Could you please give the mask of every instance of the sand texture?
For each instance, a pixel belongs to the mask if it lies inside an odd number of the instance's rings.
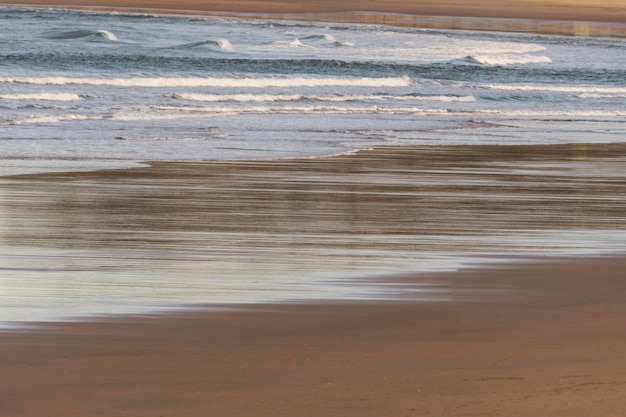
[[[44,331],[0,336],[0,358],[2,369],[0,415],[21,417],[144,416],[338,416],[528,416],[623,416],[626,406],[626,298],[625,261],[619,258],[483,270],[434,277],[455,289],[484,294],[483,298],[443,303],[358,303],[303,305],[250,306],[234,312],[188,314],[154,318],[133,318],[102,323],[78,323],[55,326]],[[419,283],[423,278],[405,277],[405,282]]]

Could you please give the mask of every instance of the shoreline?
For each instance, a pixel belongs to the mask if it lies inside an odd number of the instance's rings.
[[[38,300],[29,317],[59,317],[57,305],[85,305],[84,309],[62,310],[64,316],[85,316],[107,312],[106,303],[119,299],[116,312],[134,312],[144,299],[163,307],[204,302],[246,303],[261,300],[284,302],[315,299],[372,299],[371,293],[380,292],[385,299],[404,288],[374,279],[417,271],[428,272],[484,265],[485,261],[547,255],[553,257],[623,252],[626,242],[622,230],[626,229],[623,162],[626,157],[626,144],[516,145],[384,147],[349,155],[313,159],[241,160],[202,162],[153,162],[149,167],[101,171],[35,174],[2,178],[0,190],[0,224],[4,224],[0,246],[4,251],[9,279],[4,289],[8,299]],[[411,295],[428,299],[442,294],[436,282]],[[8,311],[26,321],[29,316],[14,309]],[[22,273],[31,278],[24,284],[18,284]],[[177,287],[170,277],[174,276],[184,284]],[[206,271],[211,271],[213,279],[205,281]],[[129,278],[127,285],[116,276]],[[90,271],[86,280],[80,271]],[[160,283],[151,290],[151,282]]]
[[[584,260],[572,259],[464,270],[431,278],[467,293],[482,292],[485,297],[451,302],[334,302],[243,306],[233,310],[132,316],[118,319],[56,324],[35,332],[0,333],[3,372],[0,387],[5,394],[0,410],[5,415],[38,416],[131,415],[135,417],[166,415],[219,415],[264,417],[274,415],[315,416],[409,415],[414,416],[458,414],[507,416],[565,415],[576,417],[593,415],[618,416],[624,406],[626,327],[626,281],[621,278],[626,262],[623,256]],[[427,276],[404,277],[404,285],[419,285]]]
[[[5,3],[0,4],[9,7],[50,8],[70,9],[97,12],[114,12],[209,16],[272,20],[282,20],[357,24],[367,24],[427,29],[525,33],[583,37],[609,37],[622,38],[626,37],[626,6],[592,8],[598,13],[584,13],[584,10],[567,10],[553,11],[554,6],[549,7],[525,8],[516,7],[514,11],[508,11],[504,4],[494,8],[479,2],[475,10],[467,6],[452,10],[437,8],[427,9],[410,7],[411,3],[401,1],[390,7],[381,7],[353,9],[338,8],[325,3],[319,7],[309,8],[299,3],[294,7],[289,7],[292,3],[272,5],[261,2],[256,6],[234,4],[226,8],[218,2],[199,5],[189,1],[171,3],[165,0],[144,5],[140,2],[133,6],[92,0],[87,2],[78,1],[64,4],[43,1],[39,2]],[[357,2],[359,6],[365,5]]]

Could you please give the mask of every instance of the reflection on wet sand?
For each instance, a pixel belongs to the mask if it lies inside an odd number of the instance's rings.
[[[393,286],[382,287],[361,278],[410,272],[454,269],[471,260],[508,256],[610,252],[626,249],[626,146],[621,144],[583,145],[383,148],[348,156],[301,160],[156,163],[150,168],[16,177],[0,179],[0,266],[3,270],[2,290],[5,295],[0,320],[33,320],[62,315],[133,311],[137,308],[179,303],[212,303],[291,299],[373,298],[393,295]],[[448,297],[438,289],[424,287],[415,293],[427,297]]]

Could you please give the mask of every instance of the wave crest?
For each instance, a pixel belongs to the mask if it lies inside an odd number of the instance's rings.
[[[80,85],[151,88],[176,87],[203,87],[226,88],[231,87],[246,88],[317,87],[405,87],[411,85],[411,78],[406,76],[398,77],[352,77],[348,78],[338,77],[279,77],[239,78],[187,77],[145,77],[111,78],[54,77],[0,77],[0,83],[16,83],[36,85]]]
[[[64,32],[48,36],[48,38],[53,39],[67,40],[85,38],[103,38],[110,41],[116,41],[118,40],[117,36],[113,33],[106,30],[77,30]]]
[[[82,99],[78,94],[70,93],[32,93],[30,94],[0,94],[0,99],[11,100],[34,101],[77,101]]]
[[[541,55],[508,54],[485,54],[483,55],[471,55],[464,58],[465,61],[478,64],[492,66],[526,65],[530,64],[551,63],[552,61],[549,57]]]
[[[210,39],[208,40],[178,45],[168,49],[185,49],[198,47],[205,46],[215,46],[222,50],[229,51],[233,51],[234,49],[231,43],[226,39],[220,39],[214,40]]]

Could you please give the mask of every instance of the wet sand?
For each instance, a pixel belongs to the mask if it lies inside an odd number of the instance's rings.
[[[559,416],[578,417],[623,415],[626,409],[626,298],[625,262],[623,258],[534,265],[524,264],[429,277],[483,295],[480,299],[460,297],[452,303],[358,303],[249,306],[233,312],[193,313],[160,317],[138,317],[106,322],[61,324],[42,331],[0,335],[0,359],[2,363],[0,415],[21,417],[144,416],[355,416]],[[405,284],[418,283],[425,277],[403,277]]]
[[[0,416],[134,416],[444,416],[617,416],[626,414],[626,286],[624,257],[598,259],[569,259],[547,263],[538,261],[451,273],[385,277],[411,295],[410,289],[428,283],[446,291],[446,302],[397,297],[394,302],[361,302],[246,305],[234,310],[118,318],[100,321],[58,324],[31,331],[0,333],[0,360],[2,366]],[[353,208],[350,218],[396,232],[425,218],[421,226],[406,232],[429,230],[435,235],[452,224],[460,231],[481,234],[485,228],[548,227],[624,230],[624,181],[607,176],[565,175],[539,185],[520,173],[504,190],[514,192],[511,199],[497,197],[498,186],[480,182],[486,172],[464,176],[472,181],[448,189],[455,198],[437,203],[457,208],[442,216],[433,205],[423,211],[386,216],[362,203],[385,203],[380,194],[324,194],[323,206]],[[435,16],[459,16],[463,18],[412,23],[424,27],[511,29],[511,21],[500,27],[485,18],[541,19],[625,23],[624,1],[594,2],[416,2],[201,2],[134,1],[101,3],[91,0],[64,4],[75,7],[84,5],[251,13],[329,13],[355,11]],[[267,186],[275,175],[298,175],[303,167],[320,161],[272,165],[237,163],[203,164],[155,164],[154,168],[100,173],[55,175],[20,180],[25,184],[65,191],[73,181],[93,184],[114,182],[128,186],[178,179],[183,182],[227,180],[221,195],[233,195],[231,173],[248,172],[247,178],[265,178]],[[71,224],[89,223],[104,214],[112,218],[129,204],[140,204],[128,195],[97,211],[88,201],[58,198],[50,211],[39,206],[15,212],[27,216],[42,210],[49,216],[40,230],[8,222],[15,237],[45,245],[108,247],[121,243],[108,235],[102,239],[74,240]],[[561,163],[616,156],[615,148],[562,147],[545,157],[545,149],[529,149],[525,162],[565,155]],[[228,217],[230,207],[216,205],[222,216],[204,224],[203,208],[193,203],[207,195],[188,193],[189,218],[169,226],[183,232],[193,225],[215,226]],[[372,159],[361,159],[369,173],[412,171],[413,153],[391,157],[383,152],[374,157],[384,166],[371,168]],[[141,220],[161,210],[174,213],[180,208],[162,195],[151,211],[131,213],[125,220],[149,229],[153,223]],[[260,200],[259,205],[242,210],[238,226],[245,230],[261,223],[253,214],[274,208],[270,200]],[[450,175],[462,174],[468,160],[458,159],[459,165],[431,158]],[[589,35],[589,28],[573,24],[554,33]],[[519,159],[518,151],[508,151],[508,164]],[[257,186],[259,182],[238,182],[240,188]],[[356,164],[349,173],[360,175],[364,168]],[[321,188],[333,191],[334,181],[326,181]],[[357,190],[368,185],[348,182],[347,186]],[[513,179],[508,173],[500,173],[499,181]],[[397,206],[407,203],[399,194],[395,196]],[[327,168],[333,158],[314,166]],[[209,176],[200,166],[216,170]],[[381,23],[397,23],[386,16]],[[539,206],[528,202],[539,196]],[[483,194],[494,198],[474,199]],[[371,19],[367,13],[356,19]],[[343,20],[334,14],[327,19]]]
[[[378,283],[395,292],[392,300],[231,305],[210,304],[187,313],[131,316],[45,326],[34,330],[0,333],[0,359],[2,363],[0,415],[25,417],[106,415],[137,416],[413,416],[469,415],[518,416],[619,416],[626,410],[626,288],[624,256],[590,259],[521,259],[518,263],[448,272],[369,278],[368,285]],[[217,229],[253,233],[274,230],[274,236],[307,236],[309,230],[327,236],[351,232],[353,240],[370,232],[370,244],[389,235],[423,236],[425,248],[434,241],[427,236],[471,236],[466,249],[493,231],[509,236],[520,229],[577,230],[626,230],[625,145],[592,145],[383,148],[348,156],[307,160],[158,163],[149,168],[81,173],[36,175],[2,180],[3,189],[19,191],[19,197],[3,207],[12,243],[90,250],[118,247],[118,254],[148,245],[205,247],[196,237],[187,242],[166,240],[171,232],[191,233]],[[141,234],[123,234],[129,228],[155,232],[145,241]],[[434,288],[431,298],[420,297],[414,289]],[[306,239],[275,243],[280,251]]]

